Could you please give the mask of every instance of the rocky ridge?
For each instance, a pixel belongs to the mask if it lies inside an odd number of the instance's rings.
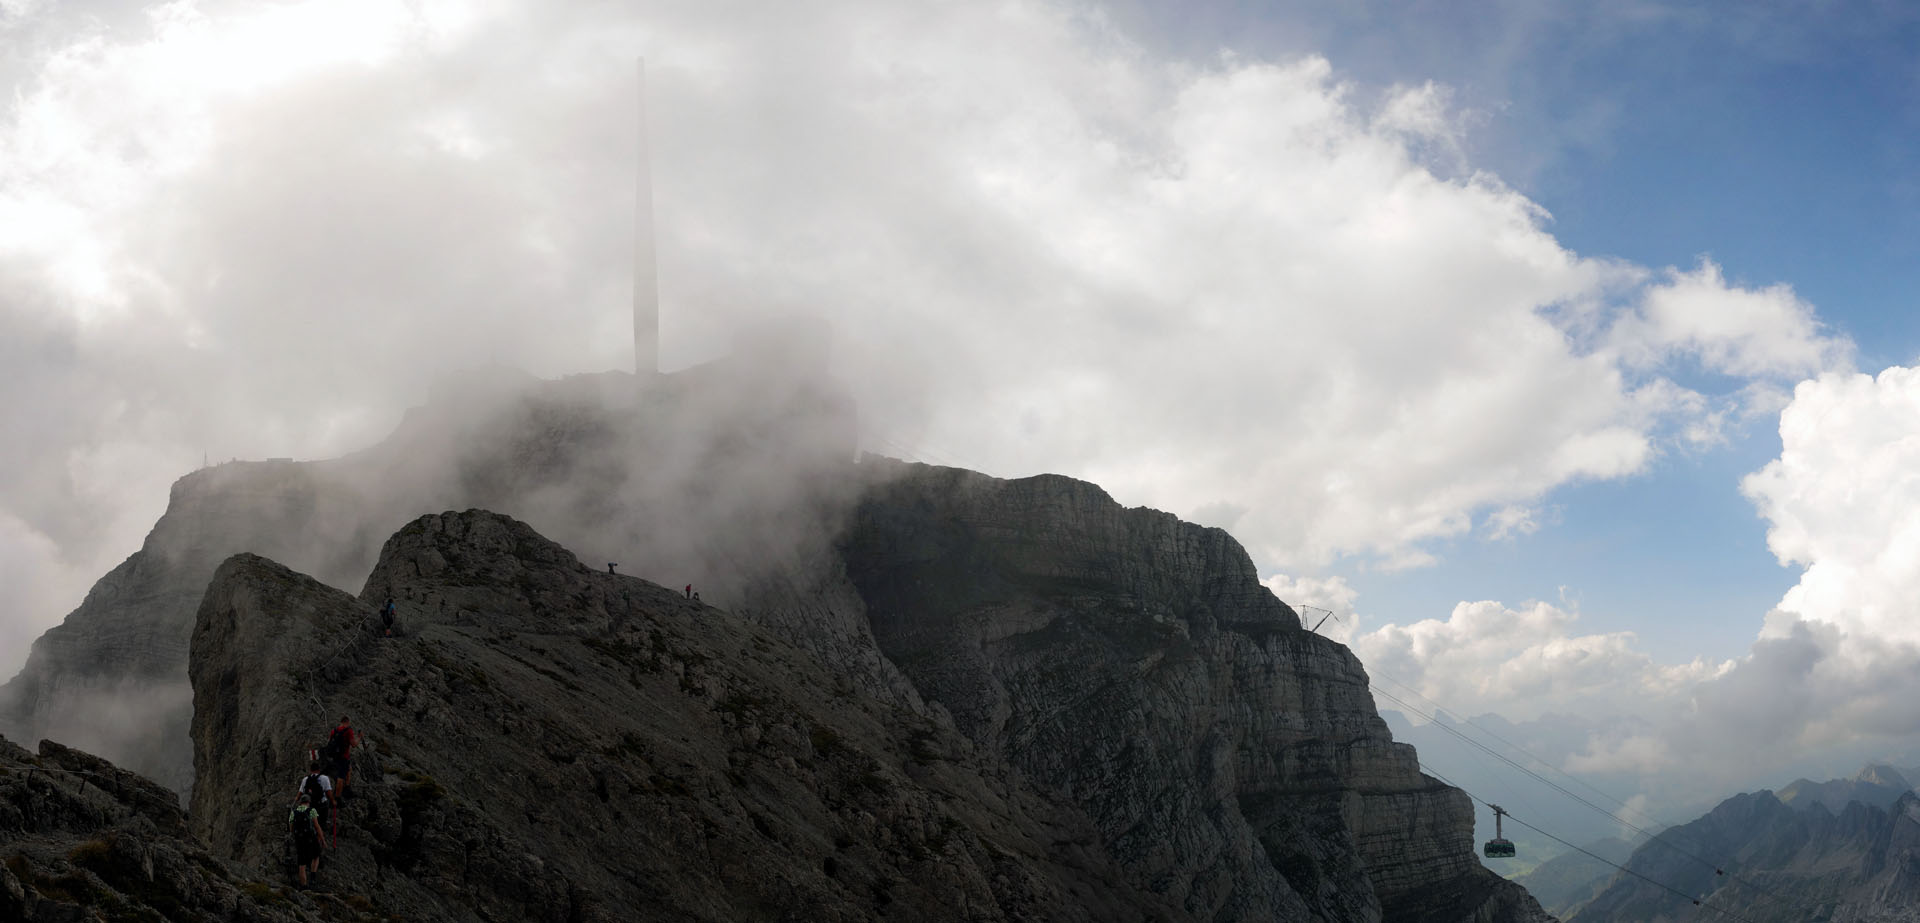
[[[1868,765],[1849,779],[1835,779],[1817,783],[1801,777],[1775,793],[1781,802],[1795,808],[1808,808],[1815,804],[1823,805],[1829,812],[1843,812],[1850,802],[1858,801],[1875,807],[1890,808],[1903,795],[1913,790],[1913,786],[1899,770],[1883,765]]]
[[[721,361],[640,387],[632,376],[615,373],[542,381],[506,369],[487,369],[453,382],[407,416],[389,438],[368,450],[331,460],[231,462],[195,471],[175,483],[165,512],[139,550],[100,580],[77,609],[36,641],[24,669],[0,688],[0,732],[17,739],[57,738],[102,755],[184,793],[192,783],[187,647],[197,607],[216,566],[237,552],[262,554],[338,588],[357,591],[386,537],[416,515],[479,506],[511,512],[600,561],[619,561],[628,570],[701,585],[708,600],[754,614],[793,642],[833,655],[860,681],[911,702],[912,693],[879,657],[843,581],[835,580],[820,538],[834,531],[828,519],[846,506],[852,448],[841,394],[824,385],[762,387],[758,365]]]
[[[394,536],[359,600],[254,555],[232,558],[214,577],[196,625],[191,672],[196,695],[194,829],[216,852],[256,869],[275,866],[284,847],[278,816],[312,746],[337,712],[349,712],[371,740],[359,750],[340,848],[329,855],[324,882],[410,920],[1100,920],[1184,918],[1173,908],[1114,876],[1090,825],[978,756],[952,730],[865,693],[808,653],[747,622],[645,581],[592,570],[521,523],[483,512],[424,517]],[[375,637],[369,630],[370,599],[393,588],[410,597],[401,638]]]
[[[555,906],[582,920],[633,907],[669,906],[699,918],[775,919],[789,897],[852,919],[884,919],[908,906],[937,919],[1074,919],[1074,900],[1104,919],[1527,921],[1545,918],[1527,895],[1478,866],[1465,796],[1425,776],[1373,711],[1360,665],[1345,648],[1302,630],[1292,612],[1261,586],[1245,553],[1226,533],[1119,506],[1095,486],[1056,476],[1013,480],[871,458],[854,465],[838,444],[834,401],[802,390],[781,403],[710,368],[621,403],[603,381],[541,383],[512,401],[459,413],[416,414],[386,445],[335,462],[230,464],[188,477],[142,552],[107,578],[6,689],[17,723],[71,713],[92,694],[145,704],[192,737],[155,732],[163,779],[194,784],[194,828],[219,855],[271,871],[275,830],[260,813],[336,710],[379,716],[361,771],[372,781],[337,866],[372,884],[363,897],[439,919],[511,917]],[[498,529],[432,515],[378,546],[384,519],[448,499],[480,498],[561,528],[568,545],[623,564],[621,576],[600,573],[518,523]],[[677,838],[624,858],[629,840],[594,826],[610,806],[667,795],[687,798],[685,812],[645,814]],[[623,575],[694,575],[710,604],[691,624],[727,626],[726,637],[670,632],[684,597]],[[401,644],[374,643],[353,629],[388,594],[418,633]],[[464,763],[523,737],[541,742],[507,773],[479,771]],[[913,890],[851,900],[841,878],[915,884]],[[681,875],[705,893],[762,895],[737,905],[659,889]],[[755,760],[809,770],[806,786],[781,788]],[[562,782],[564,797],[533,798],[500,778]],[[854,807],[880,792],[907,792],[889,813]],[[634,693],[668,673],[681,698]],[[336,698],[285,694],[317,678]],[[358,601],[336,589],[371,568]],[[168,643],[115,645],[130,630]],[[963,829],[966,859],[941,853]],[[820,864],[787,869],[789,854]]]
[[[1771,791],[1735,795],[1694,821],[1661,832],[1658,839],[1640,846],[1624,866],[1641,877],[1620,875],[1569,918],[1569,923],[1606,923],[1626,920],[1655,922],[1703,919],[1701,906],[1714,909],[1716,917],[1745,919],[1757,923],[1802,923],[1813,920],[1835,923],[1910,923],[1920,919],[1920,796],[1904,793],[1888,810],[1856,801],[1837,814],[1818,802],[1799,810],[1782,803]],[[1700,907],[1648,879],[1699,899]]]

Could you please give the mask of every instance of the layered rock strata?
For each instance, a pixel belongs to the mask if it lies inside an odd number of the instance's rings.
[[[876,487],[864,499],[844,545],[849,575],[861,590],[880,648],[975,744],[1087,812],[1130,879],[1205,919],[1543,919],[1526,894],[1480,867],[1473,854],[1471,804],[1465,795],[1421,774],[1413,748],[1395,743],[1372,703],[1365,673],[1348,648],[1302,629],[1295,614],[1261,585],[1246,552],[1226,533],[1145,508],[1123,509],[1095,485],[1053,475],[1006,482],[967,471],[875,461]]]

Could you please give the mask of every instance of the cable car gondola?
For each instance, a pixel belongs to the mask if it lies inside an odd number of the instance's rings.
[[[1506,813],[1503,808],[1491,804],[1487,806],[1495,813],[1496,825],[1496,837],[1484,844],[1483,853],[1486,858],[1513,858],[1516,854],[1515,846],[1510,840],[1504,839],[1501,822],[1502,816]]]

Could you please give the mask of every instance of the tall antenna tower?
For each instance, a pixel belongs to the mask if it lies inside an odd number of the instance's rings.
[[[659,372],[659,303],[650,163],[650,146],[647,122],[645,61],[643,57],[637,61],[637,115],[638,119],[637,180],[634,242],[633,325],[636,376],[643,380]]]

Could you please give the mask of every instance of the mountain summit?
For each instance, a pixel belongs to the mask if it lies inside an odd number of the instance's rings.
[[[417,415],[384,447],[332,462],[228,466],[189,476],[143,551],[110,575],[10,687],[30,719],[93,696],[182,687],[148,707],[183,729],[190,766],[169,764],[170,731],[143,755],[191,785],[190,835],[237,881],[280,874],[286,805],[310,749],[342,713],[366,731],[338,851],[329,855],[322,897],[290,896],[291,905],[426,920],[1281,920],[1521,923],[1548,919],[1524,891],[1479,866],[1467,796],[1425,775],[1375,712],[1361,665],[1344,646],[1312,633],[1260,583],[1246,552],[1225,532],[1115,502],[1095,485],[1053,475],[1013,480],[844,452],[833,400],[789,388],[774,401],[712,368],[621,405],[594,381],[539,384],[486,412]],[[533,520],[477,510],[420,515],[377,540],[371,523],[444,495],[491,496]],[[391,596],[403,630],[391,639],[373,631],[375,607]],[[535,529],[544,520],[590,551],[592,567]],[[53,858],[34,881],[92,874]],[[103,680],[128,663],[142,668],[116,687]],[[354,570],[364,575],[356,596],[337,587]],[[62,895],[40,890],[37,906],[64,907]]]

